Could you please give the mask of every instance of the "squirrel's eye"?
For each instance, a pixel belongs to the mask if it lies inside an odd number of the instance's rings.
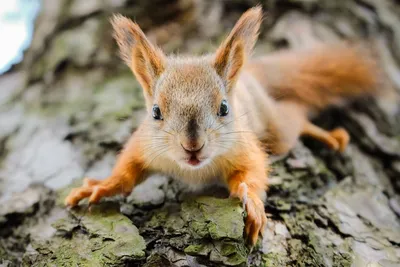
[[[223,100],[221,103],[220,108],[218,114],[218,116],[225,116],[229,113],[229,109],[228,104],[226,100]]]
[[[152,115],[154,119],[158,120],[162,120],[163,119],[161,113],[159,106],[155,104],[153,107],[152,111]]]

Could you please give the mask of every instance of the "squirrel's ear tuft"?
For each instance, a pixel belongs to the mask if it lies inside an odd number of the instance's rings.
[[[256,6],[245,12],[240,18],[228,36],[218,49],[215,55],[214,66],[218,74],[223,78],[228,90],[233,87],[235,83],[241,68],[245,61],[246,57],[250,55],[257,40],[262,19],[262,10],[261,6]]]
[[[143,32],[138,25],[131,20],[119,14],[115,14],[110,20],[114,30],[113,36],[117,42],[120,52],[121,57],[131,69],[144,89],[147,96],[151,97],[153,94],[152,90],[156,80],[164,70],[165,66],[165,57],[161,50],[150,43]]]

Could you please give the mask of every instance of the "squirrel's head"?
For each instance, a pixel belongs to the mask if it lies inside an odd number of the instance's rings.
[[[111,21],[114,29],[114,36],[119,46],[121,55],[126,64],[130,67],[143,88],[148,112],[145,124],[150,131],[144,138],[152,145],[148,146],[149,157],[167,156],[179,163],[182,167],[197,168],[206,165],[215,157],[224,153],[237,144],[235,121],[241,114],[234,114],[232,94],[235,84],[246,58],[250,55],[257,38],[262,18],[262,10],[259,6],[251,9],[242,15],[229,35],[213,55],[189,58],[173,56],[165,56],[161,50],[151,44],[137,24],[120,15],[114,15]]]

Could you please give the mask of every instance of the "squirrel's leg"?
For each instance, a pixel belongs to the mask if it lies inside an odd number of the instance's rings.
[[[269,152],[280,155],[284,154],[294,147],[300,136],[302,132],[304,124],[307,122],[307,112],[306,107],[294,101],[285,101],[274,102],[274,113],[270,114],[268,128],[268,132],[265,142],[267,145]]]
[[[271,119],[269,130],[267,143],[272,153],[277,154],[283,154],[289,151],[295,144],[301,135],[306,135],[314,138],[324,143],[334,150],[344,151],[349,141],[350,137],[346,130],[342,128],[337,128],[331,131],[325,130],[315,125],[309,121],[306,108],[300,104],[293,101],[281,101],[276,104],[276,109],[277,111]]]
[[[254,245],[257,241],[259,234],[261,235],[267,221],[266,217],[263,200],[265,198],[265,194],[267,179],[266,175],[261,173],[260,174],[240,171],[228,178],[228,185],[231,197],[238,197],[242,202],[247,213],[245,225],[245,233],[250,244]]]
[[[70,193],[65,200],[65,205],[72,206],[76,206],[79,202],[81,200],[89,197],[89,204],[97,203],[102,197],[112,196],[118,194],[129,195],[135,185],[141,182],[144,173],[142,160],[138,149],[139,143],[134,134],[128,142],[118,159],[111,175],[106,180],[96,180],[88,178],[85,178],[82,186],[78,188],[74,188]]]
[[[337,128],[331,131],[327,131],[319,127],[308,121],[306,121],[303,128],[301,135],[307,135],[316,139],[324,143],[329,147],[334,150],[339,150],[337,151],[343,152],[349,143],[350,137],[348,133],[345,129],[341,128]]]

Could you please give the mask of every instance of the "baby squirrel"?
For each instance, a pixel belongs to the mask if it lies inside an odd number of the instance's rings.
[[[267,159],[266,149],[275,154],[281,154],[290,150],[301,135],[308,135],[326,144],[333,150],[343,151],[349,141],[349,134],[341,127],[328,132],[309,121],[310,117],[329,105],[340,104],[347,99],[375,92],[377,85],[377,64],[370,53],[359,44],[338,43],[329,45],[323,44],[305,50],[279,52],[247,61],[257,39],[262,18],[262,9],[258,5],[244,13],[226,39],[212,55],[188,57],[166,56],[161,50],[150,43],[138,25],[122,15],[114,15],[111,21],[122,58],[131,69],[143,88],[148,113],[144,121],[125,145],[110,176],[104,180],[85,179],[82,187],[73,189],[64,202],[69,206],[76,206],[83,198],[89,198],[89,204],[97,203],[101,198],[120,194],[129,195],[132,189],[152,173],[163,173],[181,180],[194,187],[221,181],[228,189],[232,197],[238,197],[243,203],[247,212],[245,232],[250,243],[255,244],[266,222],[264,204],[268,182],[268,168],[264,167]]]

